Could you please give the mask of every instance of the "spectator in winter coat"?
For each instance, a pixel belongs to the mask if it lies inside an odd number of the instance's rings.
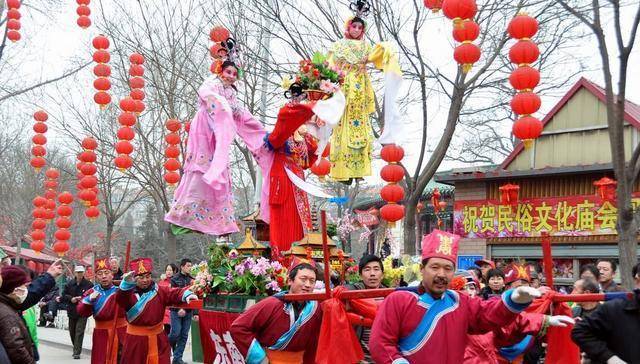
[[[597,261],[597,267],[600,273],[599,281],[603,292],[611,292],[624,291],[626,290],[614,281],[614,277],[616,273],[617,267],[616,263],[610,259],[602,259]]]
[[[611,364],[640,363],[640,345],[637,344],[640,337],[640,288],[636,288],[632,300],[618,299],[605,302],[592,313],[577,323],[572,331],[572,338],[591,360],[591,364]],[[637,276],[639,267],[636,266],[635,271]]]
[[[165,267],[165,274],[161,275],[161,279],[156,283],[160,286],[171,287],[171,280],[174,275],[178,273],[178,268],[175,264],[171,263]],[[164,319],[163,320],[164,330],[169,336],[171,325],[170,312],[168,308],[165,311]]]
[[[79,316],[76,310],[76,305],[82,298],[85,292],[93,287],[93,284],[84,277],[85,270],[83,266],[75,266],[75,278],[69,281],[65,286],[62,297],[62,301],[67,304],[67,313],[69,320],[69,331],[73,348],[73,355],[74,359],[79,359],[81,354],[87,318]]]
[[[487,284],[481,291],[480,296],[485,300],[492,296],[497,296],[501,295],[504,291],[505,283],[505,276],[503,271],[499,269],[492,269],[487,272]]]
[[[578,279],[574,284],[572,294],[588,294],[599,293],[599,288],[598,283],[590,279]],[[573,317],[579,320],[591,314],[601,303],[597,302],[580,302],[572,309],[573,313]]]
[[[2,268],[0,274],[2,277],[2,285],[0,288],[0,321],[2,329],[0,332],[0,342],[4,348],[11,363],[30,364],[35,364],[34,349],[34,344],[27,328],[21,316],[19,306],[26,298],[28,294],[27,286],[30,281],[27,273],[19,267],[15,266],[7,266]]]

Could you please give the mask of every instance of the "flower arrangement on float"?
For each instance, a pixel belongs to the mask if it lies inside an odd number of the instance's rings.
[[[344,81],[345,74],[340,68],[335,65],[331,65],[328,60],[326,55],[317,51],[311,59],[306,59],[299,62],[299,68],[293,81],[288,75],[282,81],[282,88],[287,89],[294,83],[301,85],[303,89],[307,94],[310,100],[318,100],[324,98],[329,97],[339,90]]]

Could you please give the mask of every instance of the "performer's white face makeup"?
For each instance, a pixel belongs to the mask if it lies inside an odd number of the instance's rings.
[[[106,288],[111,286],[112,284],[113,278],[113,274],[110,270],[106,269],[102,269],[98,271],[97,271],[95,275],[97,281],[101,286]]]
[[[235,83],[236,82],[238,73],[236,68],[230,65],[228,66],[222,70],[222,72],[220,76],[221,79],[225,85],[231,85]]]
[[[302,269],[299,270],[293,280],[288,279],[288,283],[290,287],[289,291],[293,294],[302,293],[312,293],[315,285],[316,279],[316,274],[314,270],[308,269]]]
[[[348,28],[348,32],[349,36],[353,39],[359,39],[364,31],[364,27],[362,23],[358,22],[351,22]]]
[[[437,258],[429,258],[421,270],[422,274],[422,283],[427,292],[431,294],[435,298],[439,298],[447,289],[454,275],[455,268],[453,263],[447,259]]]

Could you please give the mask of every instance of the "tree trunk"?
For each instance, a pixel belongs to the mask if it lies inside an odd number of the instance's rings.
[[[416,248],[416,205],[417,203],[413,201],[413,198],[410,198],[405,204],[405,214],[403,230],[404,244],[404,254],[415,255],[417,251]]]
[[[114,227],[114,223],[110,221],[107,221],[106,232],[104,240],[104,247],[103,245],[104,252],[108,255],[113,255],[116,253],[112,251],[112,239]]]

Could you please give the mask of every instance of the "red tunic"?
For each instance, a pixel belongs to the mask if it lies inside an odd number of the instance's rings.
[[[166,308],[163,321],[163,324],[168,325],[170,325],[171,321],[170,320],[170,310]],[[170,278],[166,278],[162,280],[159,280],[157,285],[167,287],[171,288]]]
[[[116,364],[118,351],[122,348],[126,332],[126,327],[125,314],[123,309],[117,305],[115,292],[118,290],[114,287],[107,290],[100,290],[99,286],[95,286],[84,293],[83,299],[78,302],[77,307],[77,313],[82,317],[88,317],[93,315],[96,324],[92,338],[91,364]],[[101,297],[92,302],[88,298],[95,290],[104,291],[104,297]],[[113,321],[117,310],[117,321],[116,325],[117,339],[113,339]],[[117,350],[110,350],[112,343],[117,345]],[[109,353],[111,354],[109,360],[106,359]]]
[[[287,304],[277,297],[269,297],[252,306],[236,319],[228,330],[240,352],[245,358],[254,339],[264,348],[268,348],[276,343],[281,336],[290,329],[292,320],[291,312],[287,310]],[[304,323],[286,346],[286,351],[297,352],[304,351],[304,364],[314,364],[319,332],[322,320],[322,310],[318,307],[308,321]]]
[[[484,301],[478,298],[473,298],[450,291],[455,299],[455,304],[440,315],[436,316],[427,337],[423,337],[423,344],[417,350],[403,356],[398,346],[400,339],[407,337],[417,329],[428,309],[419,299],[419,295],[409,291],[397,291],[388,296],[383,302],[378,311],[373,325],[369,346],[374,362],[382,364],[391,363],[450,364],[459,364],[463,362],[468,333],[477,334],[486,332],[508,324],[516,318],[518,313],[527,306],[513,303],[510,298],[510,290],[506,293],[502,300],[492,300]]]
[[[167,336],[163,329],[163,320],[166,307],[181,304],[190,293],[187,288],[171,288],[159,286],[154,283],[156,291],[140,310],[136,304],[149,290],[143,291],[136,287],[128,289],[124,280],[116,294],[118,304],[126,310],[128,323],[126,339],[123,346],[120,364],[170,364],[170,348]],[[157,361],[150,355],[153,350],[153,346],[150,351],[150,344],[157,347]],[[142,336],[142,330],[147,331],[147,336]],[[134,310],[140,313],[134,314]]]

